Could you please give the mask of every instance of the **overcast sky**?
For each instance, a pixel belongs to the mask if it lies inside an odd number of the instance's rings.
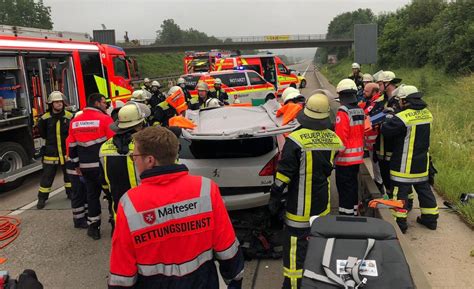
[[[154,39],[163,20],[172,18],[183,29],[193,28],[213,36],[252,36],[298,34],[321,34],[326,33],[328,24],[336,15],[361,8],[370,8],[377,14],[384,11],[393,11],[404,6],[409,0],[284,0],[173,0],[78,0],[44,0],[45,5],[50,6],[52,10],[52,19],[54,23],[54,30],[81,32],[87,32],[91,34],[93,29],[101,29],[101,24],[105,24],[108,29],[115,29],[117,41],[123,39],[124,31],[128,31],[130,39]]]

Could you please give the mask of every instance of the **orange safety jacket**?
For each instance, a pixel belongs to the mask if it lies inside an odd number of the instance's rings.
[[[364,145],[365,115],[363,110],[356,105],[344,105],[340,106],[336,116],[335,132],[343,142],[345,149],[339,152],[335,160],[336,165],[343,166],[347,166],[359,164],[363,163]]]
[[[207,178],[190,175],[185,165],[175,165],[155,167],[142,173],[140,185],[129,190],[120,200],[112,243],[110,266],[109,288],[133,287],[139,284],[139,288],[172,288],[219,289],[219,283],[214,260],[217,259],[222,277],[226,283],[241,282],[244,262],[242,253],[217,185]]]
[[[166,102],[175,109],[178,115],[187,110],[189,108],[188,107],[185,96],[182,90],[178,89],[172,94],[166,98]]]
[[[285,125],[294,120],[298,114],[303,108],[303,104],[299,103],[295,103],[289,102],[281,107],[276,113],[276,117],[279,117],[283,115],[282,125]]]

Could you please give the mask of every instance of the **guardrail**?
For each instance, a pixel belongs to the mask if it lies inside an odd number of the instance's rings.
[[[163,88],[165,87],[170,88],[175,85],[176,85],[177,79],[183,74],[173,74],[171,75],[155,77],[147,77],[152,81],[156,80],[160,82],[160,83]],[[139,80],[134,80],[131,82],[134,88],[135,89],[139,89],[143,83],[143,79],[137,79]]]

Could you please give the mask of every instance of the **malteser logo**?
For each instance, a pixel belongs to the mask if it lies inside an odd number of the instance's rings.
[[[156,220],[156,216],[155,211],[150,211],[142,214],[143,218],[144,221],[148,224],[154,224]]]

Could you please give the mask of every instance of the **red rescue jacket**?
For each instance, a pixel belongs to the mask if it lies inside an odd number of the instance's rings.
[[[360,164],[363,162],[364,132],[365,115],[363,110],[356,105],[343,105],[340,106],[336,116],[335,132],[343,142],[345,149],[339,152],[335,160],[335,165],[346,166]]]
[[[122,197],[118,207],[116,225],[112,241],[110,268],[109,288],[133,287],[138,288],[173,288],[218,289],[219,285],[214,258],[220,263],[220,273],[227,282],[241,282],[243,270],[243,257],[231,223],[217,185],[206,178],[189,175],[185,165],[173,165],[156,167],[141,174],[141,185],[131,189]]]
[[[372,151],[375,143],[380,131],[380,124],[385,116],[383,112],[384,106],[384,97],[379,93],[377,93],[369,100],[363,108],[366,115],[370,120],[372,125],[371,124],[371,129],[365,131],[365,145],[368,150]]]

